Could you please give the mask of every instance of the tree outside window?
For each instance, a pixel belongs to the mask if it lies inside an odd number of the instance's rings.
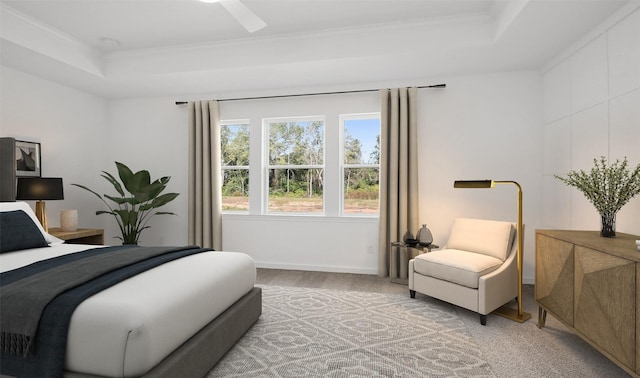
[[[268,136],[268,158],[267,171],[268,199],[267,212],[318,213],[324,213],[323,195],[324,191],[324,145],[325,141],[324,130],[325,120],[320,117],[306,117],[291,119],[271,119],[265,120],[265,131]]]
[[[222,193],[222,207],[223,211],[248,211],[249,207],[249,168],[250,130],[249,123],[242,121],[238,122],[228,121],[224,121],[221,125],[220,135],[221,137],[221,159],[223,180]]]
[[[343,177],[343,205],[342,212],[346,215],[360,215],[379,214],[379,184],[380,150],[380,114],[359,114],[357,115],[345,115],[341,116],[343,148],[343,163],[342,167]]]

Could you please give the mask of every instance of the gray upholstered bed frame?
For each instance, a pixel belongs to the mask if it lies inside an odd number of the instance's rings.
[[[251,291],[237,301],[225,311],[143,376],[147,378],[204,377],[213,367],[235,344],[258,319],[262,312],[262,303],[261,288],[255,286]],[[96,378],[99,376],[69,372],[65,372],[64,378]]]

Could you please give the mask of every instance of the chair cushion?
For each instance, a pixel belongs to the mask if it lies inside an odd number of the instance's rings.
[[[509,253],[514,238],[515,232],[513,225],[509,222],[475,219],[459,218],[454,221],[446,248],[479,253],[505,261]]]
[[[500,259],[487,255],[454,249],[444,249],[419,255],[414,260],[414,271],[419,274],[447,281],[471,288],[477,289],[480,277],[493,271],[500,267],[503,263]]]

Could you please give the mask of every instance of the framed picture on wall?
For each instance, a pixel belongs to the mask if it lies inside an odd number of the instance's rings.
[[[16,152],[16,177],[41,177],[41,153],[40,144],[41,143],[15,140]]]

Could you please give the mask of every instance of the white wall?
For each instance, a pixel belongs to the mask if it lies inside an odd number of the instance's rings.
[[[177,198],[161,209],[176,213],[176,215],[159,215],[152,218],[148,225],[152,227],[143,231],[140,240],[141,245],[186,245],[188,241],[187,215],[188,165],[188,134],[186,108],[174,105],[173,99],[159,98],[145,98],[141,99],[112,100],[109,105],[110,116],[106,143],[109,147],[107,162],[103,169],[115,175],[117,171],[115,161],[124,163],[135,172],[142,170],[149,170],[152,180],[169,175],[170,181],[165,192],[180,193]],[[109,238],[121,234],[114,221],[106,226],[105,233]]]
[[[165,208],[179,215],[156,217],[141,237],[142,244],[167,244],[178,245],[187,243],[187,150],[186,107],[174,105],[175,98],[124,99],[108,101],[10,69],[2,67],[2,135],[41,142],[43,146],[43,174],[64,177],[66,200],[48,202],[48,214],[52,227],[58,224],[59,210],[63,208],[79,208],[81,226],[105,228],[107,243],[117,244],[118,231],[114,221],[105,216],[96,217],[93,212],[102,208],[101,203],[89,194],[69,185],[73,182],[87,185],[102,193],[112,193],[112,188],[99,176],[102,169],[116,174],[114,161],[121,161],[135,170],[148,169],[154,178],[167,175],[172,177],[168,190],[182,194]],[[432,81],[447,82],[447,89],[422,89],[419,95],[420,180],[421,194],[420,222],[428,224],[434,235],[435,243],[444,244],[453,218],[460,216],[515,220],[516,187],[504,187],[489,191],[453,190],[452,183],[455,179],[491,178],[518,181],[524,186],[525,222],[528,226],[525,253],[525,281],[533,278],[533,231],[539,222],[540,174],[540,79],[534,71],[455,77]],[[377,220],[370,218],[340,218],[333,215],[319,219],[292,217],[263,216],[255,212],[249,216],[231,215],[223,217],[223,249],[247,252],[255,258],[259,266],[267,267],[377,274]],[[258,122],[262,117],[278,115],[280,105],[299,115],[317,114],[318,109],[335,114],[347,111],[378,112],[377,92],[365,94],[251,102],[226,102],[221,104],[222,118],[249,118]],[[198,95],[193,98],[211,98]]]
[[[545,72],[543,77],[544,99],[543,210],[543,227],[551,228],[600,230],[600,218],[594,207],[578,190],[568,187],[552,176],[556,175],[565,176],[569,170],[589,170],[593,165],[593,159],[604,155],[610,162],[627,157],[631,168],[640,164],[640,26],[640,8],[636,11],[600,31],[596,31],[575,48],[558,58],[556,63]],[[617,214],[616,231],[640,235],[640,197],[635,197]]]
[[[483,218],[516,222],[517,218],[517,188],[513,185],[501,185],[491,190],[453,189],[453,181],[485,179],[517,181],[523,188],[523,220],[525,227],[524,268],[523,275],[525,283],[534,283],[534,230],[540,226],[541,172],[540,147],[542,143],[541,118],[542,101],[540,75],[536,72],[505,73],[448,78],[446,90],[425,93],[420,100],[419,115],[419,145],[424,146],[420,151],[421,222],[426,222],[434,236],[434,242],[441,245],[447,240],[449,229],[455,217]]]
[[[540,225],[541,175],[540,147],[542,143],[541,118],[541,80],[537,72],[514,72],[496,74],[453,77],[428,82],[447,82],[447,89],[423,89],[419,91],[420,185],[421,197],[420,218],[433,232],[435,243],[443,245],[448,236],[448,231],[455,217],[476,217],[516,221],[516,186],[499,187],[491,191],[453,190],[453,180],[486,178],[518,181],[524,188],[524,220],[527,226],[525,253],[525,282],[533,281],[533,231]],[[254,209],[250,215],[225,215],[223,219],[223,249],[249,253],[261,267],[364,273],[377,274],[377,220],[369,218],[341,218],[332,215],[322,218],[259,215],[259,209]],[[183,194],[167,209],[179,213],[178,217],[157,218],[142,239],[143,244],[181,244],[187,241],[186,221],[187,159],[186,107],[173,105],[176,99],[155,98],[151,99],[124,99],[111,102],[109,144],[112,148],[111,159],[130,163],[134,169],[148,168],[154,176],[172,175],[170,190]],[[220,106],[222,119],[250,119],[259,130],[262,116],[327,114],[327,132],[337,132],[337,122],[331,122],[341,112],[379,112],[378,95],[374,93],[267,100],[222,102]],[[206,99],[212,96],[200,95],[188,97]],[[256,194],[257,185],[252,184],[252,196]],[[141,139],[148,140],[148,145],[140,144]],[[260,143],[259,137],[251,142]]]
[[[2,85],[0,93],[0,136],[13,137],[17,139],[37,142],[41,143],[42,177],[63,177],[65,199],[60,201],[46,201],[46,208],[49,227],[59,227],[60,209],[78,209],[81,227],[103,228],[108,220],[105,215],[100,218],[95,216],[95,211],[102,209],[94,196],[69,184],[78,183],[98,187],[95,183],[98,178],[108,151],[110,147],[106,142],[109,114],[107,101],[101,98],[44,80],[0,65],[0,81]]]
[[[2,134],[43,142],[43,169],[46,176],[62,176],[65,181],[66,200],[48,203],[48,214],[52,225],[57,225],[59,210],[63,208],[79,208],[81,226],[105,228],[107,243],[117,244],[118,231],[112,219],[93,215],[101,206],[97,199],[77,188],[68,186],[72,182],[85,184],[102,193],[111,193],[112,189],[99,175],[102,170],[115,173],[114,161],[121,161],[135,170],[148,169],[154,178],[167,175],[172,177],[168,190],[182,194],[165,208],[178,216],[160,216],[151,221],[152,228],[144,231],[141,244],[187,244],[187,150],[186,108],[173,103],[186,98],[143,98],[106,101],[14,70],[2,68]],[[432,230],[435,244],[444,244],[454,217],[476,217],[509,220],[516,220],[516,187],[506,186],[486,191],[453,189],[452,182],[457,179],[517,180],[524,188],[524,219],[526,227],[524,282],[533,281],[533,231],[540,225],[541,181],[541,159],[539,154],[542,143],[540,76],[534,72],[507,73],[441,78],[426,82],[447,82],[447,89],[421,89],[419,95],[420,189],[421,193],[420,220]],[[255,258],[259,266],[268,267],[376,274],[377,270],[377,220],[369,218],[340,218],[332,215],[321,219],[265,216],[254,213],[248,216],[234,215],[225,216],[223,222],[223,249],[247,252]],[[289,111],[305,115],[327,106],[334,107],[323,111],[337,114],[342,111],[374,112],[379,109],[376,92],[356,95],[256,102],[226,102],[221,105],[222,118],[247,118],[258,120],[262,117],[277,115],[279,106],[286,106]],[[190,98],[213,98],[205,95],[194,95]]]

